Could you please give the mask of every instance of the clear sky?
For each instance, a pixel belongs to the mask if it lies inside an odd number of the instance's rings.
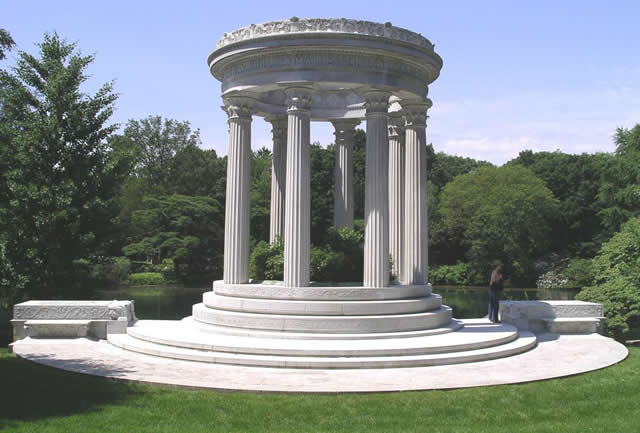
[[[613,151],[612,136],[617,126],[631,127],[640,120],[640,1],[490,1],[362,1],[358,0],[286,1],[188,1],[118,1],[66,1],[0,0],[0,26],[10,32],[21,50],[33,52],[45,32],[55,31],[70,41],[76,41],[84,53],[95,53],[97,57],[90,70],[92,88],[113,79],[120,96],[113,121],[123,124],[152,114],[187,121],[201,130],[203,146],[227,154],[226,116],[221,110],[220,85],[209,73],[205,60],[222,34],[247,25],[292,17],[341,17],[387,22],[428,36],[445,63],[439,79],[431,85],[429,96],[433,101],[427,133],[436,150],[503,164],[524,149],[560,151],[573,153]],[[253,148],[270,147],[269,126],[258,117],[253,122]],[[313,123],[311,128],[312,140],[326,145],[334,140],[330,124]]]

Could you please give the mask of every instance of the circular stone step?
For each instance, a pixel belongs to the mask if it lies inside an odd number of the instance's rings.
[[[431,285],[397,285],[379,288],[346,285],[342,286],[328,286],[312,285],[308,287],[286,287],[280,282],[268,283],[226,284],[222,281],[214,281],[213,290],[216,294],[233,297],[296,300],[310,300],[329,301],[402,299],[424,297],[431,294]]]
[[[251,366],[294,368],[310,368],[325,369],[348,368],[380,368],[426,366],[454,364],[489,360],[511,356],[527,351],[535,347],[537,340],[534,334],[522,331],[518,338],[505,344],[477,349],[452,352],[388,356],[338,357],[291,356],[257,354],[250,354],[210,351],[164,345],[138,339],[126,334],[109,334],[108,341],[112,344],[123,349],[151,355],[169,358],[205,362]]]
[[[216,325],[243,328],[300,332],[343,333],[391,332],[430,329],[442,327],[451,321],[452,311],[449,307],[443,306],[436,310],[421,313],[381,315],[351,316],[313,316],[268,314],[237,312],[212,309],[201,303],[193,305],[193,318],[197,321]]]
[[[358,301],[323,301],[268,299],[260,298],[243,298],[219,295],[214,292],[205,292],[203,296],[203,304],[210,308],[230,311],[273,314],[314,315],[379,315],[416,313],[434,310],[440,308],[442,304],[442,297],[434,294],[419,298]]]
[[[204,323],[194,320],[192,315],[182,319],[181,322],[195,329],[199,332],[203,332],[209,334],[218,334],[239,336],[243,337],[264,338],[298,339],[329,340],[368,339],[407,338],[431,335],[437,335],[444,334],[456,331],[464,326],[462,321],[454,319],[442,327],[423,330],[388,332],[360,333],[324,333],[296,332],[286,331],[288,332],[265,330],[235,328]]]
[[[134,338],[159,344],[207,351],[252,354],[294,356],[344,357],[385,356],[448,353],[486,348],[508,343],[518,338],[518,331],[512,325],[487,323],[481,326],[473,326],[445,335],[390,339],[332,340],[302,340],[282,339],[277,337],[269,338],[258,338],[251,336],[235,336],[203,332],[183,322],[159,321],[140,321],[127,329],[127,333]]]

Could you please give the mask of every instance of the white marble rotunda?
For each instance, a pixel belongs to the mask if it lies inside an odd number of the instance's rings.
[[[422,35],[392,25],[344,19],[292,19],[250,26],[225,34],[207,60],[212,75],[221,82],[223,107],[228,116],[229,139],[223,276],[193,309],[193,315],[178,322],[139,321],[122,334],[108,336],[110,342],[119,347],[153,355],[210,362],[249,365],[312,368],[361,368],[449,364],[500,358],[528,350],[536,345],[536,336],[505,324],[466,324],[452,318],[452,312],[431,289],[428,278],[426,126],[431,101],[427,97],[430,84],[437,79],[443,64],[432,43]],[[336,131],[334,226],[353,227],[354,216],[352,150],[355,126],[366,122],[365,214],[364,269],[361,282],[338,286],[310,281],[310,130],[312,122],[331,122]],[[256,282],[249,279],[249,190],[251,154],[251,125],[254,117],[262,117],[273,126],[273,151],[270,240],[281,236],[284,241],[284,282]],[[398,280],[390,281],[391,270]]]

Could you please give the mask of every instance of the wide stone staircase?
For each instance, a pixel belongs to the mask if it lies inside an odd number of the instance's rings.
[[[354,286],[289,288],[276,284],[251,284],[231,285],[215,282],[213,291],[203,294],[203,302],[193,306],[193,315],[180,321],[152,321],[140,320],[128,327],[126,334],[112,334],[107,337],[110,343],[126,350],[169,358],[238,365],[301,368],[364,368],[425,366],[462,363],[507,357],[526,351],[536,346],[536,335],[507,324],[494,324],[482,319],[460,321],[453,319],[451,309],[443,304],[440,296],[431,293],[431,286],[393,286],[385,288],[370,288]]]

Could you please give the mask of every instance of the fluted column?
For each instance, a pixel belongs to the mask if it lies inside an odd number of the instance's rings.
[[[229,117],[228,121],[229,131],[229,145],[227,169],[225,220],[224,266],[223,277],[225,283],[232,284],[246,283],[249,279],[248,270],[249,266],[249,191],[251,164],[251,126],[252,100],[245,97],[224,97],[225,109]]]
[[[355,128],[360,122],[359,120],[349,119],[331,121],[335,129],[335,179],[334,202],[334,226],[338,228],[348,227],[353,229],[354,209],[353,184],[353,165],[352,161],[353,143]]]
[[[270,213],[270,242],[273,243],[277,237],[282,237],[284,234],[285,210],[286,172],[287,123],[288,120],[286,116],[278,116],[265,119],[272,124],[273,145],[272,160],[271,196]]]
[[[310,273],[309,261],[310,257],[310,118],[311,90],[306,88],[288,88],[286,92],[288,109],[286,183],[285,212],[284,263],[284,284],[288,287],[304,287],[309,285]]]
[[[387,128],[389,92],[373,91],[365,93],[366,109],[366,123],[365,202],[365,232],[364,255],[364,268],[363,285],[369,287],[387,287],[389,280],[389,272],[388,183],[388,133]]]
[[[405,174],[405,266],[407,284],[428,284],[428,276],[427,187],[426,172],[427,168],[426,153],[426,128],[427,110],[431,105],[431,101],[427,99],[426,101],[414,102],[409,102],[402,104],[406,120],[405,145],[406,149]]]
[[[388,126],[389,136],[389,245],[392,262],[392,272],[402,285],[406,282],[404,259],[404,204],[405,182],[405,144],[404,119],[401,112],[397,112],[390,115]]]

